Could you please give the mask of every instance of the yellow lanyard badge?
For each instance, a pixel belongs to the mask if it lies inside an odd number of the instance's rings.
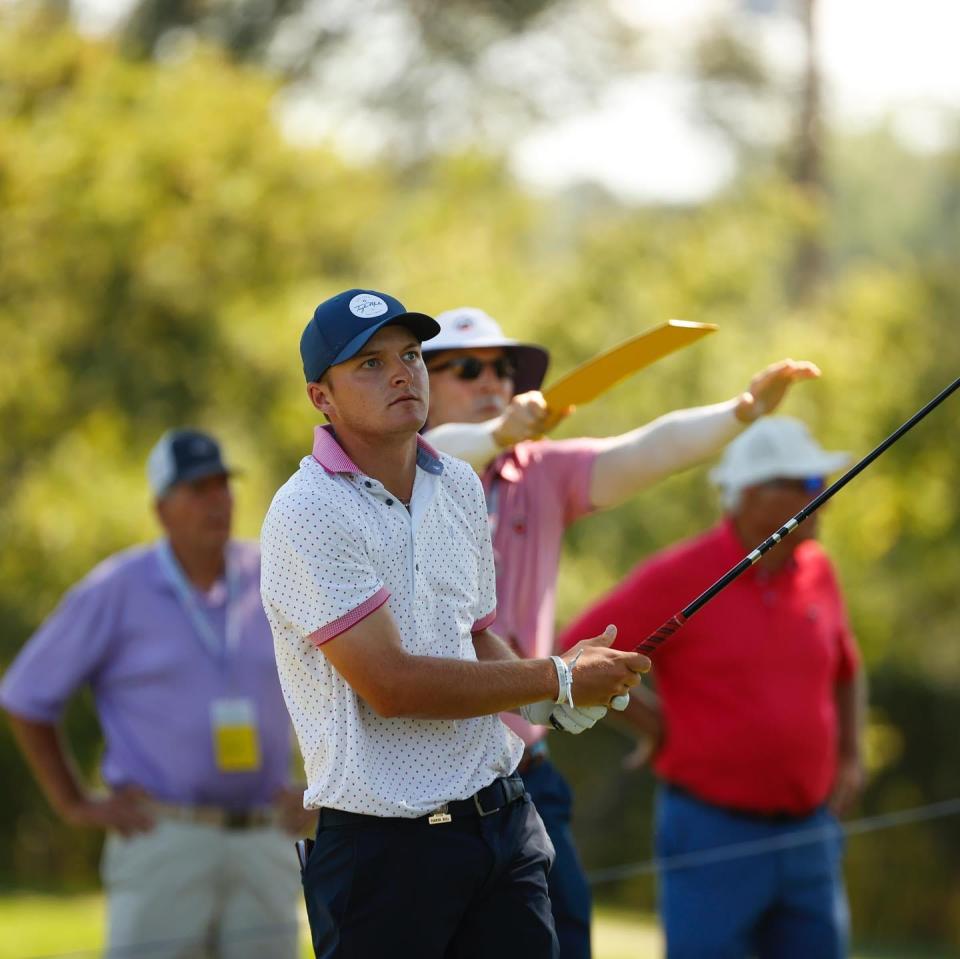
[[[211,704],[211,724],[215,763],[220,772],[249,772],[259,770],[261,762],[261,755],[254,703],[247,698],[215,699]]]

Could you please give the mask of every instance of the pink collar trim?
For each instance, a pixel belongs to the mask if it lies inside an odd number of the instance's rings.
[[[332,427],[328,424],[315,426],[312,454],[314,458],[323,468],[332,473],[347,473],[362,474],[362,470],[353,462],[336,440]],[[439,452],[418,434],[417,438],[418,448],[417,465],[432,473],[438,474],[443,471]]]
[[[350,458],[336,440],[331,425],[321,426],[315,426],[312,454],[315,460],[329,472],[334,473],[341,473],[345,472],[358,474],[362,472]]]

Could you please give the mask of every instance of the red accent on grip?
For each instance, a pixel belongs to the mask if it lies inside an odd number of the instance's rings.
[[[664,623],[641,643],[635,647],[635,651],[648,655],[656,651],[662,643],[679,630],[687,620],[682,613],[678,613]]]

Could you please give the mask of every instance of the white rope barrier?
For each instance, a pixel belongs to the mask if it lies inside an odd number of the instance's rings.
[[[588,881],[593,885],[637,876],[722,862],[815,843],[834,837],[838,832],[851,836],[957,815],[960,811],[960,797],[864,818],[846,823],[795,830],[773,837],[719,846],[706,850],[600,869],[588,874]]]
[[[594,871],[588,874],[588,881],[593,885],[670,870],[687,868],[744,858],[774,851],[816,843],[840,834],[854,836],[944,818],[960,814],[960,797],[862,818],[843,824],[795,830],[771,838],[725,845],[692,853],[620,865]],[[205,946],[206,939],[194,937],[174,937],[109,950],[109,959],[145,959],[178,945]],[[282,923],[237,930],[217,937],[219,942],[263,940],[265,947],[269,942],[290,936],[300,928],[298,923]],[[108,954],[105,950],[96,949],[28,957],[24,959],[94,959]]]

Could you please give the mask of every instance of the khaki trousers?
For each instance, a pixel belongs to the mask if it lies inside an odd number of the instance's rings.
[[[104,848],[101,871],[108,899],[109,959],[132,959],[139,956],[160,959],[295,959],[297,952],[297,925],[302,891],[292,838],[274,827],[234,830],[209,825],[160,820],[152,831],[127,839],[111,833]]]

